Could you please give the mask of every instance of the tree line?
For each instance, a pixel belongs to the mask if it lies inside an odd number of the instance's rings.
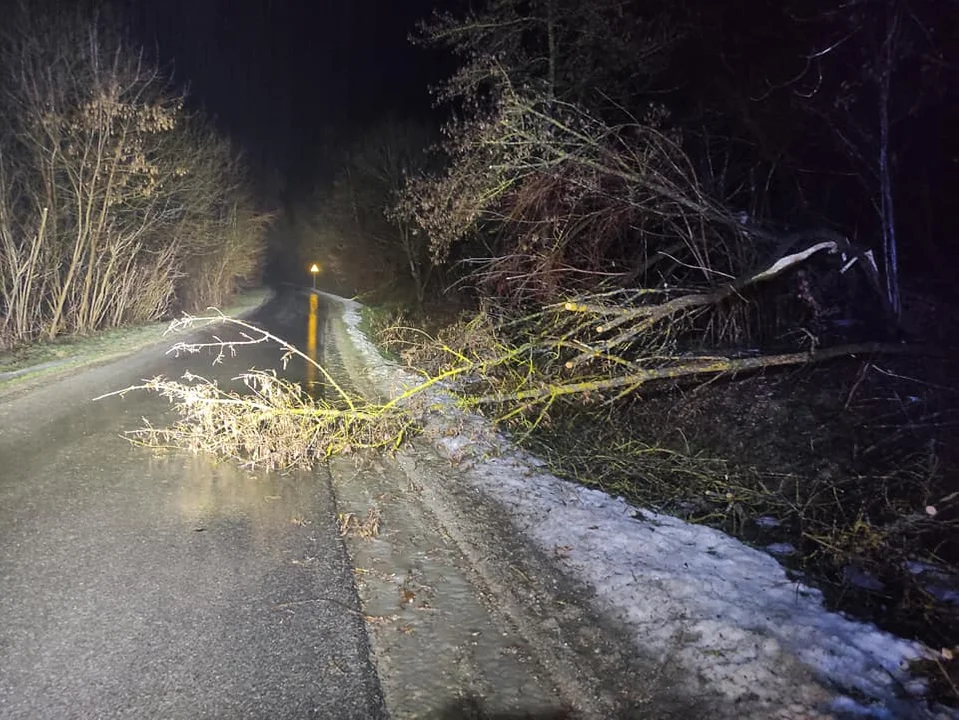
[[[58,10],[19,6],[0,33],[0,205],[0,348],[167,317],[176,311],[221,304],[243,282],[257,278],[269,215],[259,210],[248,188],[241,156],[200,114],[186,110],[186,94],[171,83],[169,75],[124,33],[122,21],[106,11]]]
[[[423,133],[392,132],[408,121],[370,128],[357,147],[388,146],[378,162],[349,156],[336,180],[319,188],[315,226],[346,226],[324,221],[332,213],[347,219],[361,195],[384,230],[339,236],[346,247],[363,247],[373,233],[395,258],[373,282],[356,269],[352,285],[381,288],[384,273],[425,295],[430,280],[464,279],[481,297],[508,304],[557,301],[579,291],[639,286],[675,293],[678,287],[705,293],[758,275],[774,262],[830,240],[828,251],[803,257],[804,272],[787,273],[778,294],[800,296],[801,303],[767,303],[765,317],[741,318],[754,336],[763,325],[815,324],[868,311],[895,325],[903,320],[903,288],[951,288],[949,198],[945,188],[956,173],[951,127],[959,119],[955,105],[959,43],[949,16],[959,10],[956,0],[858,0],[838,6],[827,2],[647,2],[555,0],[492,0],[433,15],[421,24],[413,41],[449,50],[458,62],[455,72],[433,92],[446,117],[440,142],[424,154]],[[392,162],[391,182],[376,180]],[[749,299],[760,299],[769,289],[759,287]],[[322,252],[334,243],[318,240]]]

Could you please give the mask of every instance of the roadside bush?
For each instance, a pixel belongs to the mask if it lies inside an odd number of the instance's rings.
[[[176,307],[222,302],[237,277],[256,275],[265,216],[256,212],[243,187],[243,171],[233,151],[184,110],[184,95],[170,85],[166,76],[105,17],[76,10],[46,11],[41,7],[15,12],[0,37],[0,62],[6,70],[0,85],[0,341],[7,346],[160,318]]]

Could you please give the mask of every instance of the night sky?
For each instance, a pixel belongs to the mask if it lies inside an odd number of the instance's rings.
[[[410,44],[407,39],[417,20],[428,16],[437,3],[426,0],[312,0],[125,0],[125,9],[141,42],[157,50],[161,63],[173,65],[177,82],[189,84],[192,104],[213,116],[219,128],[229,134],[241,147],[260,180],[269,175],[281,183],[284,197],[304,191],[326,164],[323,150],[340,144],[365,123],[386,112],[415,116],[430,112],[429,85],[441,79],[443,60],[434,52]]]

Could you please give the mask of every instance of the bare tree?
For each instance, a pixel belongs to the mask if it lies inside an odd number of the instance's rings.
[[[570,101],[602,100],[625,106],[668,62],[673,45],[686,29],[665,3],[624,3],[619,0],[602,0],[586,3],[575,0],[490,0],[472,7],[465,14],[437,13],[421,25],[416,41],[447,47],[462,60],[460,67],[439,89],[440,98],[456,98],[470,105],[481,101],[482,90],[497,87],[502,79],[501,69],[505,69],[518,88],[536,84],[548,96]]]
[[[181,278],[199,266],[191,257],[230,257],[229,264],[202,268],[212,277],[200,297],[219,302],[230,283],[222,278],[223,267],[235,267],[238,275],[249,272],[249,259],[256,264],[262,223],[239,188],[243,177],[230,150],[184,114],[184,95],[171,88],[166,77],[102,17],[47,15],[23,11],[6,29],[0,53],[6,73],[0,87],[5,111],[0,120],[0,248],[3,272],[0,293],[4,303],[4,343],[18,342],[157,318],[172,309]],[[236,243],[238,221],[246,240]]]
[[[427,126],[418,121],[388,118],[367,128],[345,152],[342,165],[332,181],[318,192],[314,204],[310,235],[313,240],[311,252],[325,259],[331,270],[346,284],[363,293],[398,284],[411,284],[417,304],[422,304],[433,270],[428,258],[426,239],[404,216],[393,212],[392,207],[410,177],[425,165],[432,134]]]

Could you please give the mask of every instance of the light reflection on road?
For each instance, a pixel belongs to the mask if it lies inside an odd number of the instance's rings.
[[[156,376],[181,377],[186,370],[236,390],[236,377],[251,367],[282,370],[283,344],[262,343],[212,364],[216,354],[173,358],[155,349],[76,372],[0,404],[0,717],[250,717],[387,717],[370,661],[365,630],[357,605],[351,567],[334,521],[335,507],[325,469],[284,473],[250,470],[208,455],[133,446],[119,435],[125,430],[173,425],[178,413],[153,393],[135,392],[90,400]],[[279,338],[289,336],[306,355],[322,358],[325,316],[316,297],[307,306],[301,294],[253,319]],[[290,363],[291,382],[306,378],[298,364]],[[189,336],[204,341],[220,328]]]
[[[306,390],[311,393],[316,382],[316,368],[318,343],[317,338],[318,314],[318,295],[310,293],[309,298],[309,309],[307,325],[307,333],[306,354],[312,362],[307,362],[306,377]]]
[[[251,534],[252,544],[262,552],[271,550],[276,543],[277,533],[287,532],[294,526],[309,526],[316,510],[315,479],[308,473],[291,473],[286,476],[238,467],[235,463],[215,463],[207,456],[186,456],[177,452],[171,456],[152,458],[150,475],[178,478],[169,491],[169,499],[177,514],[196,531],[212,530],[223,524],[244,523]]]
[[[308,473],[280,474],[242,468],[233,462],[218,462],[208,456],[189,456],[175,452],[155,455],[151,463],[158,474],[181,479],[172,489],[171,503],[180,517],[187,522],[200,527],[216,521],[244,520],[250,524],[255,536],[266,535],[299,522],[303,507],[310,507],[314,501],[310,488],[313,481]],[[327,318],[316,294],[310,294],[306,313],[302,309],[302,298],[297,298],[301,315],[306,314],[306,332],[297,342],[311,362],[306,362],[305,375],[300,376],[306,393],[321,394],[325,385],[316,364],[322,364],[325,356],[325,325]],[[249,364],[258,365],[268,358],[240,354],[233,362],[241,366]]]

